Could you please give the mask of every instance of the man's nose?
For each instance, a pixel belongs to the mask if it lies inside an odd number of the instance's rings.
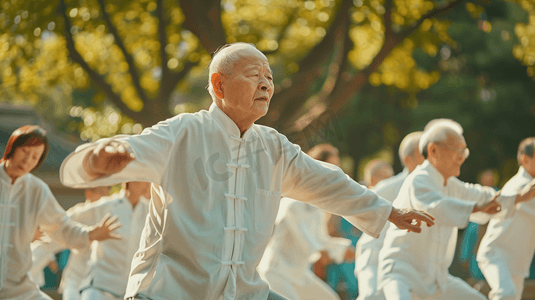
[[[268,80],[264,77],[262,77],[261,81],[260,79],[259,87],[262,91],[266,91],[270,89],[270,86]]]

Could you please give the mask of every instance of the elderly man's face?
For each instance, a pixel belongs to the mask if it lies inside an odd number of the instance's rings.
[[[261,53],[253,49],[240,49],[241,58],[235,64],[231,74],[222,74],[224,95],[223,102],[225,110],[256,120],[265,115],[268,111],[270,101],[272,97],[274,88],[273,83],[272,73],[267,60]]]
[[[460,169],[466,158],[468,152],[465,140],[462,136],[449,136],[445,142],[440,142],[434,143],[436,146],[433,154],[434,158],[434,166],[444,177],[446,179],[452,176],[456,177],[460,175]]]

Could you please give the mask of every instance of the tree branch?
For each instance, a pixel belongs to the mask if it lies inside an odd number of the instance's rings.
[[[160,57],[162,74],[162,78],[166,78],[169,74],[169,69],[167,65],[167,54],[165,49],[167,45],[166,24],[165,20],[164,7],[163,0],[157,0],[157,10],[156,12],[159,20],[158,27],[158,35],[160,46]]]
[[[217,0],[196,0],[192,1],[188,0],[179,1],[179,5],[185,17],[183,26],[197,36],[201,44],[207,52],[212,53],[218,48],[226,43],[226,39],[220,17],[221,13],[221,2]]]
[[[435,17],[440,14],[446,13],[464,0],[456,0],[446,5],[435,9],[425,15],[419,20],[403,30],[401,33],[397,34],[394,33],[385,26],[385,38],[383,45],[378,53],[369,65],[354,76],[333,93],[332,98],[334,99],[329,107],[324,106],[315,111],[309,111],[308,114],[301,118],[302,121],[297,123],[293,128],[294,131],[304,130],[302,131],[317,130],[314,127],[318,122],[325,123],[340,112],[347,102],[351,100],[356,92],[368,83],[369,75],[378,69],[386,57],[398,44],[409,36],[422,24],[425,19]],[[385,25],[387,20],[391,14],[392,5],[387,2],[385,4]]]
[[[120,109],[122,113],[136,121],[141,123],[146,126],[152,125],[143,112],[135,112],[128,108],[121,98],[121,96],[114,92],[112,87],[106,81],[103,77],[91,68],[76,49],[72,33],[70,32],[71,24],[66,12],[67,10],[64,0],[60,0],[59,9],[64,21],[65,39],[66,37],[67,48],[69,51],[69,56],[87,72],[93,82],[98,86],[103,89],[108,99]]]
[[[132,79],[132,83],[137,92],[139,97],[145,105],[148,105],[149,99],[147,95],[143,89],[140,84],[140,77],[134,62],[133,58],[127,50],[123,42],[118,33],[117,28],[113,24],[108,13],[106,12],[104,0],[98,0],[102,10],[102,14],[110,32],[113,36],[116,43],[121,50],[123,54],[128,65],[130,75]]]
[[[276,42],[277,42],[279,46],[281,42],[288,32],[288,28],[298,16],[297,11],[298,11],[298,7],[297,7],[293,9],[293,10],[285,25],[283,26],[282,27],[281,33],[278,37]],[[269,51],[262,52],[266,55],[268,55],[276,53],[279,51],[280,47],[277,48],[277,49]]]
[[[428,19],[433,18],[443,13],[445,13],[452,9],[459,4],[465,0],[456,0],[452,2],[439,8],[437,8],[428,13],[421,18],[417,21],[413,23],[409,26],[404,29],[399,33],[399,38],[403,39],[407,37],[411,34],[418,28],[419,28],[425,19]]]
[[[349,36],[349,20],[348,18],[344,20],[344,24],[337,29],[335,36],[335,48],[333,49],[334,57],[328,67],[327,75],[319,92],[311,97],[306,99],[298,99],[298,101],[288,101],[283,110],[280,119],[287,124],[291,124],[296,121],[299,116],[305,115],[307,111],[318,108],[316,106],[326,105],[330,96],[340,85],[342,75],[346,69],[347,65],[349,51],[352,49],[353,45]]]
[[[326,34],[322,40],[312,48],[309,52],[299,63],[299,71],[293,75],[291,81],[291,85],[277,92],[272,99],[270,106],[270,112],[269,119],[263,118],[260,122],[266,122],[267,125],[272,125],[280,120],[280,114],[284,112],[284,108],[288,102],[301,101],[301,104],[307,100],[307,91],[313,81],[317,79],[321,74],[321,70],[324,64],[331,56],[336,43],[337,31],[346,24],[343,22],[348,18],[349,11],[352,4],[352,0],[344,0],[339,9],[337,16],[330,25]]]

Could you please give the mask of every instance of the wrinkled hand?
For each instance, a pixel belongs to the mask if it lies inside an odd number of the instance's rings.
[[[393,207],[392,211],[388,219],[391,222],[399,228],[403,230],[410,232],[421,233],[421,223],[423,222],[427,223],[428,228],[429,227],[434,225],[434,217],[427,213],[423,211],[419,211],[411,209],[398,209]]]
[[[121,236],[112,232],[115,230],[120,227],[121,227],[121,223],[117,221],[118,217],[117,216],[111,217],[109,213],[102,219],[101,222],[93,226],[93,229],[89,233],[89,237],[90,241],[101,241],[109,239],[121,239]]]
[[[535,197],[535,179],[533,179],[533,180],[521,189],[516,198],[515,203],[519,203],[531,200]]]
[[[482,212],[488,214],[495,214],[501,211],[501,205],[497,202],[497,198],[500,196],[501,192],[502,191],[498,191],[491,201],[485,204],[480,206],[476,205],[474,208],[473,212]]]
[[[135,159],[135,155],[129,145],[112,140],[110,140],[104,143],[100,143],[94,150],[90,152],[84,157],[83,166],[87,174],[93,179],[114,174],[119,172],[126,167],[126,165]]]

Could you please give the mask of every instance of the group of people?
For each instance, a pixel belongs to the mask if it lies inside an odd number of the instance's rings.
[[[378,182],[373,191],[355,182],[338,167],[339,161],[324,148],[308,155],[274,129],[253,123],[267,113],[274,89],[272,73],[267,58],[251,44],[235,43],[221,48],[214,55],[209,67],[209,92],[213,100],[209,110],[175,116],[132,136],[117,136],[80,146],[63,161],[60,171],[61,182],[68,187],[86,189],[125,183],[125,192],[72,208],[67,213],[61,208],[44,182],[31,174],[46,158],[48,143],[44,132],[38,126],[25,126],[12,133],[0,164],[0,299],[49,299],[30,278],[33,247],[35,266],[40,265],[38,252],[49,253],[68,248],[86,258],[85,270],[71,287],[83,299],[208,299],[328,299],[337,297],[306,269],[310,262],[322,256],[338,261],[357,258],[357,275],[369,284],[370,294],[390,299],[474,299],[485,298],[446,272],[452,257],[451,246],[458,229],[473,219],[484,223],[499,212],[513,218],[535,194],[528,167],[515,180],[523,179],[500,192],[461,182],[456,178],[468,153],[461,129],[447,122],[439,122],[424,131],[418,142],[418,153],[402,150],[407,171],[383,187]],[[328,237],[325,218],[320,209],[345,218],[355,227],[376,240],[363,241],[354,252],[348,241]],[[500,285],[507,272],[491,258],[516,256],[509,250],[488,251],[485,274],[494,274]],[[37,230],[44,232],[53,242],[31,247]],[[533,151],[520,154],[519,161],[533,159]],[[494,226],[509,236],[505,223]],[[489,246],[500,240],[494,236]]]

